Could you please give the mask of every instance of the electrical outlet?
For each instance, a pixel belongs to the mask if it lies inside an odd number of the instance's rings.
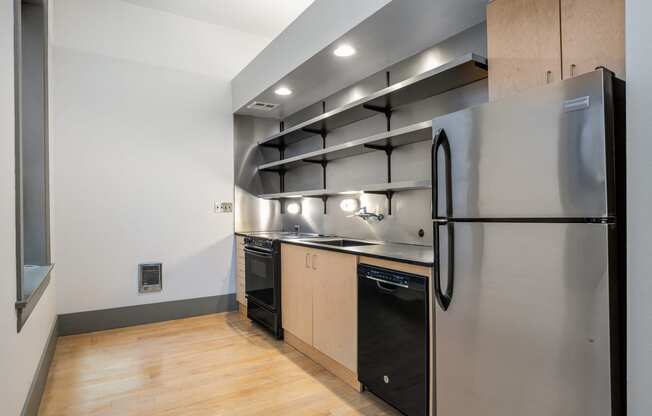
[[[214,205],[214,209],[216,213],[229,213],[233,212],[233,203],[231,202],[224,202],[216,201]]]

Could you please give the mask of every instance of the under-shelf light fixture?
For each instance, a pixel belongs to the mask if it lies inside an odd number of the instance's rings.
[[[301,213],[301,205],[300,201],[298,202],[293,202],[295,201],[288,203],[286,207],[286,211],[287,213],[295,215]]]
[[[358,199],[352,198],[346,198],[348,199],[343,199],[340,203],[340,209],[345,212],[353,212],[358,210],[360,204]]]

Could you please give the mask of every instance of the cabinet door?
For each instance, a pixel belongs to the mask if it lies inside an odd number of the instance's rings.
[[[316,272],[314,281],[313,304],[313,343],[314,347],[357,374],[357,256],[321,250],[313,250],[312,265]]]
[[[561,18],[563,77],[567,78],[592,71],[599,66],[603,66],[616,73],[619,78],[625,79],[625,0],[561,0]]]
[[[282,327],[309,345],[313,345],[313,276],[315,272],[307,266],[310,253],[306,248],[292,245],[282,244],[281,294],[282,314]]]
[[[487,7],[488,56],[489,72],[489,97],[492,101],[561,79],[560,13],[559,0],[493,0]]]

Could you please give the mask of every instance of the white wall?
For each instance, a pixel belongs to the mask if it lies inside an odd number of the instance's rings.
[[[652,172],[652,120],[650,114],[652,103],[652,27],[649,22],[652,17],[652,3],[648,0],[627,0],[626,5],[627,106],[628,210],[628,396],[629,416],[649,416],[652,412],[652,333],[652,277],[650,273],[652,269],[652,226],[650,222],[650,215],[652,211],[652,187],[649,182]]]
[[[56,251],[58,279],[58,313],[67,313],[232,293],[236,290],[233,275],[233,215],[213,213],[213,201],[233,201],[233,130],[229,81],[269,40],[224,27],[138,6],[118,0],[56,0],[54,20],[54,96],[56,108],[53,180],[57,193],[54,205],[54,216],[57,228]],[[163,292],[139,295],[137,288],[137,263],[163,262]]]
[[[16,331],[16,314],[14,306],[16,299],[15,207],[14,162],[14,116],[13,1],[2,1],[0,5],[0,195],[4,196],[0,200],[0,396],[0,415],[12,416],[20,414],[23,405],[46,342],[56,318],[55,293],[55,281],[54,277],[20,333]]]

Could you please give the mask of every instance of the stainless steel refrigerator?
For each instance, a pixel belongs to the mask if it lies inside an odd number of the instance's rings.
[[[431,364],[432,412],[438,416],[609,416],[625,414],[624,355],[625,255],[624,84],[605,69],[600,70],[527,92],[516,97],[467,109],[433,119],[433,223],[435,262],[433,270],[433,358]]]

